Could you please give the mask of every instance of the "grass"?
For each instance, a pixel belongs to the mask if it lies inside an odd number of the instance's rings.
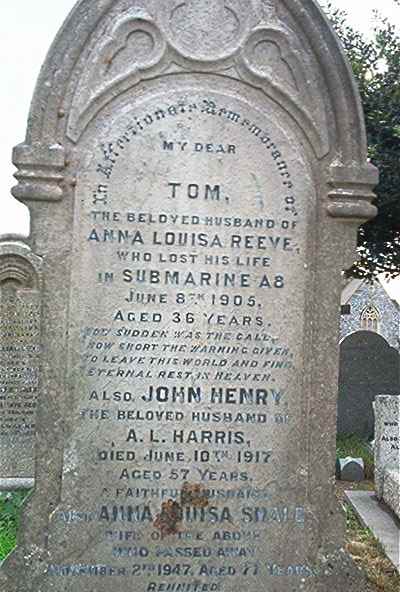
[[[400,588],[400,576],[385,555],[382,546],[369,529],[362,526],[352,508],[346,503],[344,503],[347,525],[347,549],[357,564],[364,569],[372,586],[373,584],[375,592],[399,592]]]
[[[370,530],[361,524],[351,506],[345,501],[344,494],[345,489],[374,489],[374,459],[373,454],[366,441],[353,434],[337,437],[337,457],[341,458],[350,457],[362,458],[364,462],[366,480],[360,483],[353,483],[337,482],[337,492],[338,498],[341,502],[346,514],[347,530],[346,538],[347,542],[346,548],[355,561],[366,573],[374,592],[400,592],[400,576],[387,558],[381,545]]]
[[[2,561],[14,548],[16,544],[17,533],[19,525],[19,521],[22,507],[30,492],[25,490],[18,490],[20,491],[8,492],[0,492],[0,561]]]
[[[374,456],[367,443],[358,436],[353,434],[349,435],[338,435],[337,440],[337,456],[340,458],[352,457],[357,458],[362,458],[364,462],[366,480],[374,480]]]

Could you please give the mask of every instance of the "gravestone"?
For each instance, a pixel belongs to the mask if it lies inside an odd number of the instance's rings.
[[[372,439],[374,434],[374,420],[373,403],[376,396],[384,392],[395,396],[400,393],[400,356],[396,349],[392,348],[382,336],[370,331],[359,331],[346,338],[340,345],[338,423],[338,434],[356,434],[365,439]]]
[[[353,261],[358,224],[376,214],[371,202],[377,174],[366,162],[366,141],[358,95],[339,43],[314,1],[177,0],[83,0],[76,6],[53,45],[37,85],[26,142],[14,150],[18,184],[12,193],[32,209],[32,246],[44,258],[43,341],[48,356],[43,367],[37,438],[36,488],[25,514],[18,550],[7,561],[1,575],[6,591],[75,592],[137,591],[204,592],[246,590],[362,591],[366,583],[343,549],[344,525],[333,492],[340,272]]]
[[[16,237],[0,237],[0,491],[33,487],[34,469],[34,441],[39,378],[41,301],[40,284],[41,260],[31,252],[30,248]]]
[[[337,459],[336,468],[336,475],[339,480],[353,482],[362,482],[365,478],[364,460],[361,458],[346,457]]]
[[[394,512],[400,517],[400,396],[381,395],[376,397],[374,406],[376,426],[375,451],[375,489],[379,500],[383,499]]]

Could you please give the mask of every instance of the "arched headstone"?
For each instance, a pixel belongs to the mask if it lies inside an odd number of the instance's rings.
[[[20,238],[13,236],[2,236],[0,240],[0,491],[32,488],[34,481],[34,460],[36,420],[36,409],[38,397],[41,353],[41,272],[42,262]]]
[[[374,419],[373,404],[375,397],[383,393],[394,395],[400,394],[400,356],[397,350],[391,347],[383,337],[371,331],[359,331],[348,336],[342,343],[340,347],[340,361],[338,419],[338,434],[356,434],[364,438],[372,439],[374,432]]]
[[[360,102],[350,70],[335,35],[316,3],[308,0],[80,0],[57,37],[39,77],[25,142],[14,149],[18,183],[12,193],[32,209],[32,247],[44,258],[43,335],[46,362],[43,366],[37,441],[38,457],[35,493],[26,512],[19,547],[4,566],[0,579],[6,592],[127,592],[192,592],[365,590],[364,580],[343,550],[343,527],[333,489],[340,272],[353,261],[358,224],[377,213],[371,202],[378,174],[366,161],[366,139]]]

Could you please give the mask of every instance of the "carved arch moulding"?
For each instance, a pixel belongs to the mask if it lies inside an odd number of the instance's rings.
[[[347,183],[352,183],[359,178],[366,170],[366,141],[361,106],[348,64],[324,16],[313,0],[186,0],[103,0],[99,2],[81,0],[70,15],[51,50],[39,79],[32,107],[35,117],[30,120],[26,142],[15,149],[13,162],[19,169],[16,175],[19,184],[13,190],[13,195],[23,202],[31,200],[57,201],[62,198],[66,148],[73,145],[101,109],[122,93],[147,80],[168,74],[212,72],[235,78],[260,90],[288,113],[304,133],[318,159],[329,158],[329,163],[351,175]],[[333,198],[329,214],[350,219],[352,210],[335,207],[340,199]],[[335,180],[335,193],[344,195],[347,185],[339,188]],[[361,201],[370,202],[372,192],[368,189]],[[374,209],[362,208],[362,213],[371,218]],[[367,170],[368,186],[373,175]],[[46,111],[37,108],[45,103]],[[355,145],[355,137],[363,139]]]
[[[104,41],[93,40],[90,50],[90,62],[82,66],[83,74],[74,90],[67,131],[69,138],[76,143],[83,131],[99,111],[116,96],[145,80],[169,73],[189,72],[198,73],[214,72],[235,77],[259,89],[278,103],[292,116],[305,133],[318,156],[323,157],[329,150],[325,107],[309,90],[318,86],[317,73],[310,63],[307,74],[304,66],[296,56],[301,49],[295,31],[291,31],[274,15],[267,21],[249,10],[240,18],[238,0],[229,2],[207,2],[207,12],[199,11],[198,2],[170,3],[163,3],[154,18],[149,11],[136,8],[114,18],[108,25]],[[206,27],[211,33],[199,35]],[[227,34],[231,22],[231,36]],[[227,26],[226,36],[222,33]],[[215,31],[215,23],[220,24]]]
[[[42,259],[33,253],[28,245],[23,242],[18,236],[8,235],[0,237],[0,289],[11,288],[18,290],[22,289],[37,290],[41,288],[41,279]]]

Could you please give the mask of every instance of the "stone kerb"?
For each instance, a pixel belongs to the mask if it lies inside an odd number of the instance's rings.
[[[396,396],[381,395],[376,398],[374,407],[375,415],[375,486],[377,495],[380,500],[384,500],[400,518],[400,397]]]
[[[13,235],[2,235],[0,239],[0,491],[31,488],[34,483],[34,443],[39,376],[41,312],[41,259],[35,255],[21,237]]]

